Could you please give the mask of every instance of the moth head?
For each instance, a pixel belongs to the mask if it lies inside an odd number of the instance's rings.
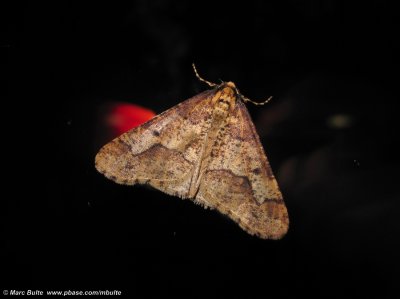
[[[228,98],[228,97],[232,98],[236,97],[240,95],[238,91],[238,90],[233,82],[223,82],[219,85],[219,89],[221,92],[221,97]]]
[[[213,100],[215,104],[219,105],[223,110],[233,110],[235,106],[237,98],[239,95],[239,93],[234,83],[232,82],[222,82],[217,88],[218,90],[215,95]]]
[[[230,81],[228,82],[223,82],[223,84],[227,87],[229,87],[235,90],[236,92],[237,90],[237,89],[234,83]]]
[[[197,71],[195,66],[194,63],[192,64],[195,74],[200,81],[204,82],[210,86],[211,87],[215,87],[218,89],[218,93],[222,93],[222,95],[226,95],[221,100],[224,102],[229,103],[229,106],[232,110],[235,105],[235,102],[237,98],[241,99],[244,102],[249,102],[255,105],[263,105],[269,102],[272,98],[272,96],[261,102],[257,102],[253,101],[246,97],[241,94],[233,82],[229,81],[230,82],[223,82],[219,85],[215,83],[206,80],[201,77],[200,76]],[[213,102],[215,102],[216,98],[215,96]]]

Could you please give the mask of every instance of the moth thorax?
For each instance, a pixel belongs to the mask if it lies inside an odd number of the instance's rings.
[[[215,103],[218,108],[225,111],[233,110],[236,100],[236,94],[235,89],[228,85],[223,88],[220,93],[218,99],[216,99],[216,103]]]
[[[228,111],[233,108],[234,104],[234,98],[229,98],[231,97],[226,98],[222,98],[222,97],[217,101],[216,106],[216,107],[224,111]]]

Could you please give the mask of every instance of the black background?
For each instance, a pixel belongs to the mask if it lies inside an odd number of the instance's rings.
[[[2,111],[4,179],[6,204],[2,271],[6,278],[2,283],[3,289],[80,290],[116,289],[133,297],[238,298],[326,298],[393,298],[399,295],[399,211],[397,126],[399,69],[398,48],[398,11],[386,1],[365,1],[358,5],[343,1],[242,1],[238,2],[142,1],[122,4],[100,3],[87,4],[59,2],[47,5],[34,3],[1,11],[8,27],[0,46],[9,68],[3,68],[3,75],[10,80]],[[94,170],[94,155],[105,141],[101,134],[98,112],[102,105],[116,101],[132,102],[160,112],[207,88],[193,74],[191,62],[196,63],[201,75],[211,81],[234,81],[244,95],[256,101],[274,95],[273,102],[263,107],[248,106],[284,195],[291,221],[289,233],[280,241],[260,240],[245,233],[224,216],[143,186],[124,187],[107,180]],[[348,120],[341,126],[331,122],[339,117]]]

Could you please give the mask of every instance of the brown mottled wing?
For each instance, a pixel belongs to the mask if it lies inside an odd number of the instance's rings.
[[[196,201],[210,207],[215,208],[235,221],[245,230],[249,233],[267,239],[280,239],[288,230],[288,214],[279,188],[261,144],[253,123],[245,106],[241,101],[237,101],[235,109],[226,120],[224,133],[220,134],[211,154],[210,161],[207,169],[203,175]]]
[[[194,168],[200,156],[203,146],[204,132],[208,130],[209,121],[212,110],[210,103],[214,90],[204,92],[173,107],[144,124],[125,133],[104,146],[98,153],[95,160],[97,170],[113,181],[122,184],[133,185],[138,183],[142,184],[146,183],[166,193],[187,198]]]

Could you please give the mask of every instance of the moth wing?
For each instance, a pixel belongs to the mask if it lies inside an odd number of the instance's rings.
[[[101,148],[95,159],[95,164],[98,171],[117,183],[130,185],[146,183],[166,193],[184,198],[188,196],[189,188],[194,168],[201,152],[204,129],[202,125],[205,119],[209,119],[212,111],[209,106],[214,90],[210,90],[199,94],[181,103],[158,115],[146,123],[123,134]]]
[[[210,163],[202,178],[199,190],[196,197],[197,202],[216,209],[222,213],[227,215],[249,233],[267,239],[279,239],[288,231],[288,214],[280,191],[250,116],[245,106],[241,101],[237,101],[235,108],[227,120],[225,132],[220,137],[219,146],[215,147],[211,153]]]

